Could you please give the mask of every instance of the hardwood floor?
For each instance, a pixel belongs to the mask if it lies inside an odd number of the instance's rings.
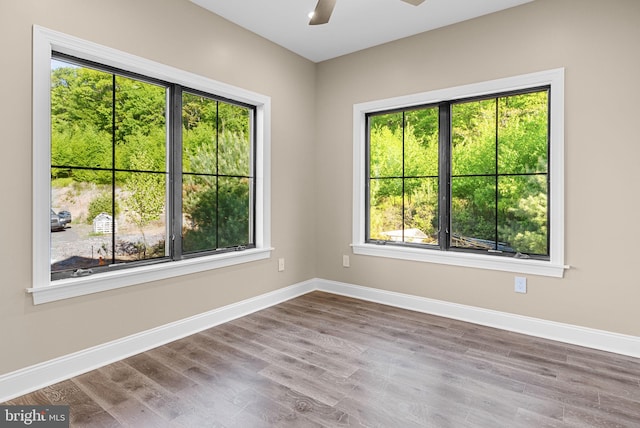
[[[126,359],[13,400],[4,404],[70,404],[72,427],[345,427],[349,426],[386,427],[640,427],[640,359],[597,351],[339,296],[315,292]]]

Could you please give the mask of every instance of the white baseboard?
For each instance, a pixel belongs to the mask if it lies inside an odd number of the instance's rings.
[[[420,312],[427,313],[530,335],[640,358],[640,337],[620,334],[463,305],[399,293],[350,284],[320,279],[314,279],[297,284],[149,330],[25,368],[0,376],[0,403],[153,348],[285,301],[316,290],[342,295]]]
[[[0,376],[0,403],[78,375],[122,359],[218,325],[302,295],[314,290],[313,281],[307,281],[281,289],[168,324],[51,360],[28,367]]]
[[[314,284],[314,289],[411,310],[445,317],[520,333],[528,335],[620,354],[640,358],[640,337],[615,333],[573,325],[464,305],[394,292],[321,279],[315,279]]]

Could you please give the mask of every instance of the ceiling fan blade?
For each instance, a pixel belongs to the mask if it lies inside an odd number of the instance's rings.
[[[423,3],[426,0],[401,0],[407,3],[412,4],[412,5],[417,6]]]
[[[336,2],[336,0],[319,0],[309,22],[309,25],[317,25],[326,24],[330,18]]]

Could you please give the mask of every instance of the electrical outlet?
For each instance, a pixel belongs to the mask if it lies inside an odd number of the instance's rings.
[[[515,286],[514,288],[516,293],[527,293],[527,282],[526,277],[515,277]]]
[[[285,270],[285,259],[283,258],[279,258],[278,261],[278,271],[281,272]]]
[[[350,260],[349,255],[343,255],[343,261],[342,263],[344,268],[350,267]]]

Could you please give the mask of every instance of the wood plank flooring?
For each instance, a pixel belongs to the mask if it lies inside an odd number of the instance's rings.
[[[402,427],[640,427],[640,359],[597,351],[320,292],[314,292],[76,377],[13,400],[4,404],[70,404],[72,427]]]

